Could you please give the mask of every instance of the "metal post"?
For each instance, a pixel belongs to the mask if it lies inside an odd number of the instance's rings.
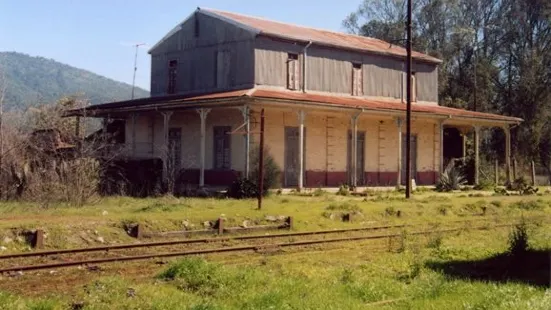
[[[401,184],[401,180],[402,160],[402,120],[403,119],[400,118],[396,119],[396,120],[398,131],[398,144],[397,165],[397,186],[399,187]]]
[[[532,186],[536,186],[536,179],[535,162],[533,161],[531,161],[531,172]]]
[[[162,112],[163,118],[163,157],[162,155],[163,163],[163,169],[164,167],[163,175],[163,179],[167,182],[166,178],[168,177],[168,157],[169,153],[168,146],[169,148],[168,142],[168,138],[169,124],[172,113],[173,112]]]
[[[479,147],[480,126],[474,126],[474,152],[475,168],[474,181],[475,185],[479,185],[480,171]]]
[[[200,175],[199,186],[202,187],[205,185],[205,180],[204,176],[205,168],[205,164],[206,142],[206,119],[207,115],[210,111],[210,109],[201,108],[196,111],[199,113],[201,122],[200,123]]]
[[[516,180],[517,178],[517,162],[516,158],[513,158],[512,164],[513,176],[513,180]]]
[[[407,104],[406,117],[406,188],[405,197],[410,199],[411,193],[411,189],[412,185],[411,180],[411,112],[412,90],[412,0],[408,0],[407,6],[406,39],[406,46],[407,52],[406,67],[407,75],[406,88],[407,86],[406,95]]]
[[[444,160],[443,156],[444,152],[443,147],[444,149],[444,121],[440,121],[439,124],[439,172],[441,175],[444,171]]]
[[[495,165],[494,169],[495,177],[495,185],[498,186],[499,184],[499,168],[498,159],[495,159]]]
[[[260,130],[260,134],[259,157],[259,164],[258,171],[259,169],[258,178],[258,209],[260,210],[262,207],[263,188],[264,170],[264,134],[265,116],[264,109],[261,110]]]
[[[305,112],[301,109],[298,114],[299,116],[299,166],[298,187],[299,191],[303,189],[304,167],[304,124]]]
[[[357,146],[357,122],[359,115],[359,113],[357,113],[352,116],[351,120],[352,130],[352,135],[351,150],[352,154],[351,159],[351,186],[354,190],[357,186],[357,158],[358,160],[357,153],[358,153]]]
[[[135,51],[134,68],[133,79],[132,86],[132,90],[131,99],[134,99],[135,81],[136,74],[137,68],[137,59],[139,46],[145,45],[145,43],[138,43],[140,44],[135,44]]]
[[[512,180],[511,177],[511,144],[510,127],[506,126],[502,129],[504,129],[505,137],[505,141],[506,145],[505,150],[506,172],[507,178],[507,182],[510,184]]]
[[[245,178],[249,179],[250,175],[250,109],[248,106],[244,106],[240,109],[243,116],[245,124],[245,129],[246,131],[244,135],[245,141]]]

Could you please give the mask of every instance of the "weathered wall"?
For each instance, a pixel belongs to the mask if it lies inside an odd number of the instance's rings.
[[[212,92],[253,86],[254,74],[254,37],[252,33],[236,26],[198,12],[182,24],[180,29],[151,51],[151,96],[166,95],[168,80],[168,62],[174,59],[178,60],[176,92],[180,94],[191,93]],[[230,85],[225,88],[216,88],[216,51],[230,51]],[[199,23],[199,36],[195,38],[195,17]]]
[[[307,61],[306,78],[307,90],[345,94],[351,94],[352,76],[352,63],[362,63],[363,89],[364,96],[375,97],[385,97],[401,99],[403,95],[404,73],[404,63],[398,59],[316,46],[312,44],[307,51],[308,57]],[[298,53],[301,66],[301,88],[302,86],[302,66],[304,45],[274,40],[260,36],[255,43],[255,84],[282,87],[286,87],[286,62],[288,53]],[[437,102],[438,97],[437,66],[421,63],[414,63],[413,69],[416,73],[417,85],[417,101]]]
[[[310,187],[321,186],[336,186],[348,182],[347,159],[347,137],[350,126],[350,114],[307,110],[305,120],[306,141],[305,148],[305,164],[306,176],[305,185]],[[398,174],[398,128],[394,119],[370,115],[364,112],[358,120],[358,132],[365,132],[365,177],[366,185],[395,185]],[[438,126],[434,121],[414,119],[411,132],[417,136],[417,170],[416,180],[418,184],[432,184],[435,180],[435,173],[439,166],[439,139]],[[193,179],[197,180],[200,163],[200,118],[195,110],[173,113],[170,122],[170,127],[182,127],[182,168],[193,171]],[[298,110],[267,108],[265,114],[265,144],[279,168],[283,171],[285,163],[285,150],[284,135],[286,126],[299,127]],[[205,165],[206,173],[211,175],[211,180],[215,180],[219,172],[213,171],[213,126],[230,126],[234,129],[243,124],[243,118],[240,111],[234,108],[227,109],[214,109],[207,115],[206,130],[206,160]],[[136,123],[136,142],[146,148],[150,148],[151,138],[150,118],[155,114],[154,138],[155,156],[162,158],[163,153],[163,117],[158,113],[138,116]],[[245,141],[243,135],[231,135],[231,156],[232,170],[243,172],[245,160]],[[258,108],[253,113],[251,131],[258,131],[260,118]],[[126,138],[129,144],[132,144],[130,122],[127,122]],[[251,148],[259,139],[254,133],[251,137]],[[404,124],[402,132],[406,132]]]

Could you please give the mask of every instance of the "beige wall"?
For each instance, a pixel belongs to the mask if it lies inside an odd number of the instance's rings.
[[[350,113],[340,112],[326,112],[317,110],[305,110],[306,145],[305,150],[305,171],[347,173],[347,133],[351,126]],[[374,115],[365,112],[358,118],[358,131],[365,131],[365,173],[396,173],[398,168],[398,128],[395,118]],[[298,109],[265,108],[265,143],[280,169],[284,169],[284,134],[286,126],[299,127]],[[170,121],[170,127],[182,127],[182,168],[200,168],[200,115],[194,111],[174,112]],[[417,166],[418,172],[433,172],[439,169],[439,135],[437,122],[429,120],[414,119],[412,123],[412,132],[417,135],[418,142]],[[214,109],[207,115],[206,130],[206,169],[213,169],[213,126],[231,126],[233,130],[244,123],[241,112],[235,108]],[[162,157],[163,141],[163,119],[160,113],[138,116],[136,123],[136,140],[138,145],[143,144],[150,148],[151,138],[150,119],[155,116],[154,136],[155,156]],[[244,172],[245,154],[245,141],[243,135],[231,135],[232,157],[232,169]],[[260,120],[259,109],[253,109],[251,131],[258,131]],[[128,144],[131,144],[131,125],[128,121],[126,135]],[[250,136],[252,146],[258,141],[258,136],[254,134]]]

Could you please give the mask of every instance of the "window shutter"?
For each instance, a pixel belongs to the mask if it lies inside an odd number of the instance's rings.
[[[290,54],[292,53],[288,54],[287,65],[287,88],[293,90],[299,89],[300,86],[299,83],[300,68],[297,54]]]
[[[362,75],[362,68],[361,64],[353,64],[352,73],[352,95],[355,96],[362,96],[363,94],[363,85],[362,80],[363,82]]]
[[[294,65],[294,89],[296,90],[300,88],[300,67],[298,59],[293,61]]]
[[[415,73],[413,73],[411,78],[412,78],[411,82],[412,86],[412,102],[416,102],[417,100],[417,90],[416,77]]]
[[[407,87],[406,78],[406,73],[404,72],[402,73],[401,86],[402,103],[406,103],[406,85]]]

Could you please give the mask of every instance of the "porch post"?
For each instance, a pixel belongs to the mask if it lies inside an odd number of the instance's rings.
[[[465,130],[461,130],[462,146],[462,155],[463,161],[467,156],[467,132]]]
[[[304,178],[304,125],[305,113],[302,109],[298,112],[299,124],[299,166],[298,187],[299,191],[302,190],[303,186]]]
[[[200,165],[199,186],[202,187],[205,185],[204,173],[205,171],[205,157],[206,149],[205,151],[206,139],[206,119],[207,115],[210,111],[210,109],[201,108],[196,110],[199,114],[201,122],[200,125]]]
[[[132,156],[136,156],[136,129],[135,131],[136,123],[136,115],[137,114],[133,113],[131,115],[131,138],[132,142],[131,147],[132,153],[131,151]]]
[[[245,178],[249,179],[250,173],[250,110],[249,106],[244,106],[239,108],[241,112],[244,119],[245,125],[245,129],[246,133],[244,134],[245,144],[245,170],[244,168]]]
[[[166,182],[166,180],[168,176],[168,157],[169,153],[168,146],[169,148],[168,142],[169,134],[168,136],[170,119],[171,117],[173,112],[171,111],[165,111],[167,112],[162,112],[163,118],[163,145],[162,150],[163,150],[162,154],[163,166],[163,178]]]
[[[510,184],[512,182],[511,171],[511,142],[510,127],[507,125],[503,127],[503,128],[505,135],[505,152],[506,172],[507,182]]]
[[[398,143],[397,150],[398,148],[397,161],[397,187],[401,186],[401,180],[402,160],[402,119],[397,117],[396,122],[398,130]]]
[[[441,120],[438,125],[439,131],[439,172],[441,175],[444,171],[444,122],[445,121]]]
[[[351,131],[352,135],[351,152],[352,152],[350,169],[351,169],[351,187],[355,189],[357,185],[357,151],[358,153],[357,146],[357,121],[360,114],[359,112],[354,114],[353,114],[351,118],[351,125],[352,129]]]
[[[475,163],[474,180],[475,185],[479,185],[480,171],[480,162],[479,155],[480,135],[480,126],[475,125],[474,128],[474,159]]]

